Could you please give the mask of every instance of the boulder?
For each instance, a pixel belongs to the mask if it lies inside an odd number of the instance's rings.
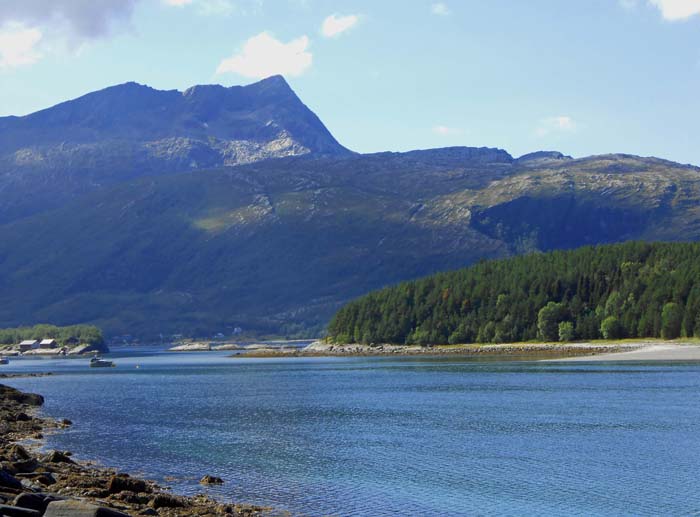
[[[7,517],[41,517],[42,514],[38,511],[30,509],[13,506],[5,505],[0,505],[0,515]]]
[[[164,493],[159,493],[153,497],[149,504],[155,509],[164,508],[172,508],[183,507],[187,506],[187,502],[184,498]]]
[[[150,488],[144,480],[117,475],[111,477],[106,488],[110,494],[114,494],[125,491],[137,493],[146,492],[151,492]]]
[[[24,393],[16,389],[4,385],[0,385],[0,397],[5,399],[24,404],[35,406],[40,406],[44,404],[44,399],[41,395],[29,393]]]
[[[74,461],[69,458],[65,453],[58,451],[53,451],[45,457],[45,461],[51,463],[74,463]]]
[[[21,482],[5,469],[0,469],[0,488],[6,489],[21,490],[22,486]]]
[[[52,501],[47,507],[44,517],[130,517],[126,514],[109,508],[94,505],[74,500]]]
[[[14,461],[21,461],[30,459],[30,455],[25,448],[17,444],[11,446],[8,452],[10,458]]]
[[[221,478],[214,476],[209,475],[205,475],[200,481],[200,484],[223,484],[224,482]]]
[[[15,462],[11,464],[11,468],[16,473],[32,473],[40,466],[36,459],[31,458],[29,459]]]
[[[58,496],[50,494],[36,493],[22,493],[17,496],[12,503],[15,506],[35,510],[43,514],[46,510],[49,503],[53,501],[57,501],[63,499]]]
[[[52,485],[56,483],[55,479],[51,473],[41,473],[35,477],[34,480],[35,481],[40,484],[44,486],[48,486]]]
[[[123,491],[116,494],[113,494],[113,498],[126,503],[131,504],[146,505],[150,500],[150,496],[146,494],[141,493],[141,494],[130,491]]]

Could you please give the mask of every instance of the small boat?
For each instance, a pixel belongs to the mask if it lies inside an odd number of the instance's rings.
[[[90,359],[89,367],[114,367],[115,365],[112,361],[106,360],[98,356],[96,356]]]
[[[5,365],[9,364],[9,359],[8,359],[5,357],[0,357],[0,365]]]

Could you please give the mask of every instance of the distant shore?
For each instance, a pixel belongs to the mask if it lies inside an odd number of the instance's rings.
[[[429,346],[380,344],[376,345],[346,344],[333,344],[317,341],[302,349],[286,348],[249,350],[230,357],[245,358],[319,357],[344,357],[399,356],[458,356],[520,358],[536,360],[582,360],[615,360],[618,356],[628,360],[700,360],[700,342],[689,341],[634,340],[608,342],[554,343],[467,344],[463,345],[441,345]],[[624,355],[638,351],[640,355]]]
[[[67,420],[59,421],[38,415],[38,409],[45,401],[40,395],[25,393],[0,383],[0,515],[103,515],[113,517],[143,515],[178,516],[216,516],[225,515],[247,517],[266,515],[270,510],[259,506],[220,503],[203,494],[190,497],[178,496],[166,491],[153,482],[75,460],[68,451],[42,451],[40,447],[45,433],[54,432],[73,424]],[[203,476],[202,484],[221,482],[218,478]]]

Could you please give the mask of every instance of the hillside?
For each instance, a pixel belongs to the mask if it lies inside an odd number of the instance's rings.
[[[349,154],[333,137],[314,113],[305,106],[281,76],[274,76],[247,86],[224,87],[217,85],[194,86],[184,91],[161,91],[133,82],[107,88],[23,117],[0,117],[0,193],[4,200],[0,209],[0,221],[7,221],[60,206],[78,196],[125,180],[188,170],[244,164],[272,158],[303,155],[334,156]]]
[[[494,149],[450,148],[422,151],[320,158],[292,157],[233,167],[138,178],[79,197],[63,207],[0,226],[0,289],[0,325],[11,326],[42,321],[64,324],[87,322],[99,325],[109,335],[125,333],[148,336],[176,333],[206,335],[235,328],[295,335],[318,332],[344,302],[377,288],[437,272],[466,266],[484,258],[504,257],[525,252],[638,239],[665,240],[700,240],[700,170],[653,158],[613,155],[574,159],[548,152],[514,160],[507,152]]]
[[[537,339],[559,340],[636,337],[661,337],[668,338],[700,336],[700,243],[633,243],[583,248],[572,251],[557,251],[482,263],[463,270],[439,274],[372,293],[348,304],[337,313],[329,325],[329,341],[342,343],[437,344],[483,342],[499,343]]]
[[[96,323],[109,335],[126,333],[145,337],[174,334],[205,336],[234,329],[295,335],[319,333],[342,303],[380,287],[446,270],[461,268],[485,258],[629,240],[700,240],[700,169],[663,160],[625,155],[606,155],[575,159],[556,152],[536,152],[516,159],[501,149],[463,147],[361,155],[345,150],[279,75],[242,87],[197,86],[184,91],[159,91],[133,82],[105,89],[27,116],[0,118],[0,290],[0,326],[12,327],[47,322],[62,325]]]

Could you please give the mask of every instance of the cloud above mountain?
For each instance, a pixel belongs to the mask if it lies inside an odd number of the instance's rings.
[[[0,69],[4,69],[33,64],[41,58],[41,54],[37,48],[37,45],[42,37],[42,33],[38,29],[25,27],[17,24],[10,24],[4,29],[0,30]]]
[[[656,6],[660,10],[662,15],[666,20],[673,21],[685,20],[692,16],[700,14],[700,0],[648,0],[651,4]]]
[[[552,134],[573,132],[576,128],[576,124],[572,117],[564,115],[560,115],[541,119],[535,131],[535,135],[538,137],[545,137]]]
[[[237,53],[221,61],[216,70],[216,74],[235,73],[244,77],[259,79],[278,74],[289,76],[298,76],[302,74],[312,65],[313,57],[309,49],[310,42],[308,37],[304,35],[285,43],[277,39],[268,32],[263,32],[248,39]]]
[[[135,6],[139,0],[32,0],[10,1],[0,0],[0,70],[34,64],[47,54],[61,48],[73,49],[80,48],[85,42],[106,37],[128,26]]]
[[[321,33],[326,37],[336,37],[351,29],[359,22],[359,15],[352,15],[340,16],[333,14],[324,19],[321,29]]]
[[[93,39],[108,35],[122,23],[130,19],[137,0],[23,0],[19,1],[0,1],[0,27],[10,24],[21,24],[26,27],[40,30],[44,32],[63,32],[74,39]]]
[[[687,20],[696,15],[700,15],[700,0],[619,0],[620,5],[626,9],[631,10],[645,3],[649,6],[655,7],[660,13],[665,20],[674,22]]]

